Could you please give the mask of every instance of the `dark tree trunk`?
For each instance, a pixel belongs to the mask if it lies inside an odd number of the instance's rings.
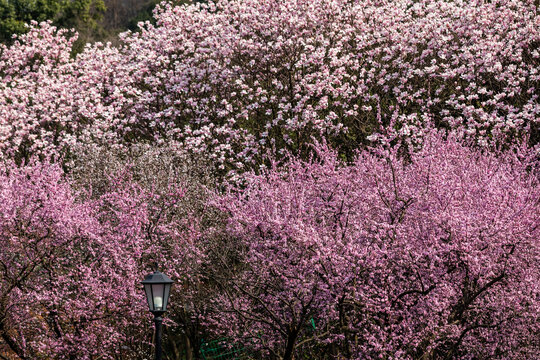
[[[186,360],[193,360],[193,353],[191,343],[189,337],[186,335],[184,335],[184,339],[186,355]]]
[[[294,349],[295,347],[298,334],[299,331],[296,329],[292,329],[294,330],[289,331],[286,347],[285,353],[283,359],[284,360],[293,360],[294,353]]]

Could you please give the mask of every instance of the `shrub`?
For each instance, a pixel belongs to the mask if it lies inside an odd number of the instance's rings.
[[[303,161],[293,157],[283,167],[274,167],[258,175],[249,175],[244,188],[234,188],[219,201],[219,206],[230,214],[230,232],[238,237],[238,265],[224,276],[217,276],[223,295],[213,304],[222,311],[211,323],[230,336],[263,352],[263,357],[291,359],[295,353],[319,357],[374,358],[408,359],[493,358],[531,359],[538,350],[538,280],[540,213],[538,178],[512,153],[493,155],[466,148],[453,138],[446,140],[439,134],[430,133],[424,147],[408,161],[399,158],[395,152],[364,151],[348,166],[337,160],[335,151],[319,146],[317,159]],[[312,318],[316,324],[316,331],[309,325]]]
[[[119,48],[101,44],[89,46],[75,59],[69,59],[70,42],[47,23],[34,28],[8,48],[2,47],[0,58],[0,106],[1,120],[0,135],[3,158],[27,159],[32,155],[68,156],[76,143],[94,143],[123,149],[135,143],[173,144],[197,154],[204,154],[223,170],[236,172],[259,165],[269,150],[280,154],[289,151],[307,156],[312,139],[325,139],[350,160],[355,150],[378,138],[411,137],[416,143],[427,123],[451,130],[460,138],[474,139],[482,147],[500,148],[527,140],[534,146],[538,140],[539,21],[537,5],[531,0],[465,1],[378,1],[315,0],[277,1],[242,0],[174,7],[164,4],[156,12],[156,25],[143,23],[139,32],[123,33]]]

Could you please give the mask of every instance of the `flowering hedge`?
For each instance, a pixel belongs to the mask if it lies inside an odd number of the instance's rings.
[[[196,356],[203,338],[226,335],[262,358],[291,359],[296,356],[407,359],[475,358],[531,359],[540,351],[538,303],[540,218],[538,171],[540,32],[538,6],[534,0],[454,0],[292,0],[226,0],[178,7],[162,4],[155,13],[155,24],[141,24],[139,32],[121,34],[118,46],[96,43],[72,59],[70,52],[77,35],[45,23],[35,24],[9,47],[0,47],[0,343],[21,358],[148,358],[144,302],[138,283],[159,253],[163,258],[162,269],[176,281],[165,344],[175,350],[181,342],[188,357]],[[239,175],[229,185],[224,173]]]
[[[73,40],[66,40],[64,31],[57,31],[48,23],[36,26],[9,48],[2,47],[0,62],[0,144],[4,158],[28,158],[31,154],[51,155],[68,154],[77,143],[97,143],[122,148],[135,142],[177,143],[179,147],[210,156],[222,168],[237,170],[255,165],[269,149],[303,152],[312,139],[324,137],[350,157],[356,148],[369,142],[366,138],[384,128],[384,137],[418,138],[426,124],[452,129],[461,137],[474,138],[480,145],[498,147],[528,138],[536,144],[540,109],[538,102],[540,19],[534,0],[458,1],[392,1],[298,0],[285,2],[274,0],[242,0],[174,7],[164,5],[156,11],[156,25],[142,24],[140,32],[122,34],[120,47],[99,44],[87,47],[75,60],[68,57]]]
[[[241,266],[231,274],[217,275],[224,294],[215,300],[215,306],[223,312],[211,323],[238,341],[255,346],[266,357],[292,359],[297,353],[320,358],[459,359],[490,358],[532,359],[538,353],[539,309],[537,284],[540,279],[540,212],[538,178],[530,174],[525,165],[512,154],[498,157],[465,148],[453,138],[445,140],[438,134],[429,134],[423,149],[404,162],[395,152],[385,154],[361,153],[352,165],[344,166],[328,148],[319,148],[317,160],[304,161],[294,158],[283,168],[274,168],[249,177],[247,185],[224,196],[219,205],[231,215],[229,231],[240,239],[238,246]],[[312,318],[317,326],[315,331],[310,325]]]
[[[149,321],[139,283],[158,256],[162,269],[176,281],[170,308],[167,346],[182,346],[194,356],[204,338],[227,335],[259,357],[289,359],[300,354],[322,357],[420,359],[493,357],[531,360],[540,348],[537,337],[540,311],[538,306],[540,206],[537,167],[520,152],[490,154],[464,147],[454,138],[431,132],[426,135],[423,148],[408,158],[399,157],[397,149],[363,151],[348,165],[338,160],[337,153],[326,146],[315,145],[316,157],[306,161],[295,156],[258,174],[246,173],[244,184],[232,186],[206,204],[207,193],[182,179],[166,155],[151,151],[135,159],[130,171],[99,156],[80,164],[88,170],[68,179],[56,165],[33,163],[0,174],[0,337],[11,351],[23,358],[85,358],[146,357],[150,352],[145,334]],[[89,182],[97,192],[74,192]],[[89,179],[79,178],[83,173],[91,174]]]
[[[198,236],[196,221],[173,215],[182,200],[184,191],[171,181],[166,192],[150,191],[132,181],[128,173],[110,179],[108,190],[95,200],[89,199],[87,194],[77,194],[57,165],[36,163],[18,168],[14,167],[0,175],[0,272],[0,337],[13,353],[23,359],[38,358],[76,359],[115,358],[119,356],[147,356],[150,350],[146,331],[149,327],[148,311],[139,283],[159,259],[161,268],[177,281],[176,302],[188,296],[189,291],[178,292],[184,283],[194,282],[188,269],[195,269],[201,258],[194,243]]]

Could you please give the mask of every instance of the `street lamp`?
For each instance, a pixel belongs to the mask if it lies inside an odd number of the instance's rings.
[[[162,331],[162,322],[163,320],[162,315],[166,312],[168,300],[173,282],[170,278],[156,269],[154,273],[147,275],[142,283],[146,294],[149,310],[154,314],[155,332],[155,360],[162,360],[162,349],[161,345]]]

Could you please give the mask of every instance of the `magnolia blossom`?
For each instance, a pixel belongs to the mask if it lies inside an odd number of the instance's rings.
[[[456,1],[390,1],[300,0],[290,1],[228,0],[174,7],[164,4],[155,11],[156,25],[140,23],[140,31],[121,34],[118,48],[108,44],[89,45],[73,60],[69,55],[73,40],[47,23],[37,24],[11,46],[0,51],[0,142],[2,158],[22,160],[34,154],[67,158],[76,143],[93,143],[122,150],[134,143],[169,143],[199,154],[204,153],[225,171],[238,170],[238,162],[251,167],[257,165],[268,151],[305,153],[313,139],[326,138],[350,159],[356,148],[369,143],[368,136],[378,132],[380,141],[406,140],[427,123],[452,130],[460,137],[476,140],[482,146],[499,148],[526,139],[533,145],[537,143],[540,106],[538,102],[540,19],[534,0]]]

